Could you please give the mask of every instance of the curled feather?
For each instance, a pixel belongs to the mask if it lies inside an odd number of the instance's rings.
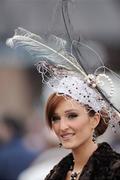
[[[77,61],[75,57],[71,55],[68,55],[68,53],[65,48],[66,46],[66,41],[62,39],[52,35],[53,36],[50,36],[47,42],[42,38],[39,36],[28,31],[24,29],[19,27],[19,28],[15,30],[15,35],[11,38],[6,41],[7,45],[13,48],[22,48],[31,54],[33,58],[41,60],[40,61],[41,64],[43,61],[47,61],[47,63],[56,67],[65,68],[63,69],[70,70],[80,72],[85,76],[85,74],[80,65]]]

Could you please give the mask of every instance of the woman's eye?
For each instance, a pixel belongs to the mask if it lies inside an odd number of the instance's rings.
[[[54,116],[51,118],[51,122],[53,122],[53,123],[60,120],[60,117],[58,116]]]
[[[71,113],[73,114],[69,114],[68,117],[69,119],[73,119],[79,116],[77,115],[79,114]]]

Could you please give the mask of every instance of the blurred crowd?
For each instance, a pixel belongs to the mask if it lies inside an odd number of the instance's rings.
[[[54,31],[60,34],[63,30],[62,28],[58,28],[59,24],[54,20],[53,15],[59,1],[53,0],[1,0],[0,3],[0,180],[43,180],[45,176],[57,161],[69,151],[58,147],[58,142],[55,136],[47,127],[45,123],[44,112],[46,97],[48,97],[49,92],[42,84],[41,77],[34,66],[31,57],[23,52],[16,52],[6,47],[5,44],[6,39],[12,35],[16,27],[20,26],[36,33],[45,35],[49,32]],[[120,13],[120,0],[109,1],[97,0],[86,0],[82,1],[74,0],[70,9],[70,13],[73,14],[72,19],[76,31],[79,32],[88,37],[90,43],[99,51],[101,56],[104,56],[104,62],[115,71],[119,73],[120,61],[119,63],[120,53],[120,23],[119,19]],[[119,144],[120,138],[109,129],[98,141],[108,141],[116,151],[120,152],[120,146]],[[120,104],[120,99],[119,101],[116,94],[116,99]],[[55,29],[50,27],[55,24]]]

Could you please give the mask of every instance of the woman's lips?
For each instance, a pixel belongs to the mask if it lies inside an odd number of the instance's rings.
[[[62,140],[68,140],[72,138],[75,134],[73,133],[65,133],[67,134],[62,134],[60,135]]]

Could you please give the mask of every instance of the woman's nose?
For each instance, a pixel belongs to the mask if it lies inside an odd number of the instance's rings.
[[[67,122],[63,119],[61,119],[60,124],[60,130],[65,130],[69,127],[68,126]]]

